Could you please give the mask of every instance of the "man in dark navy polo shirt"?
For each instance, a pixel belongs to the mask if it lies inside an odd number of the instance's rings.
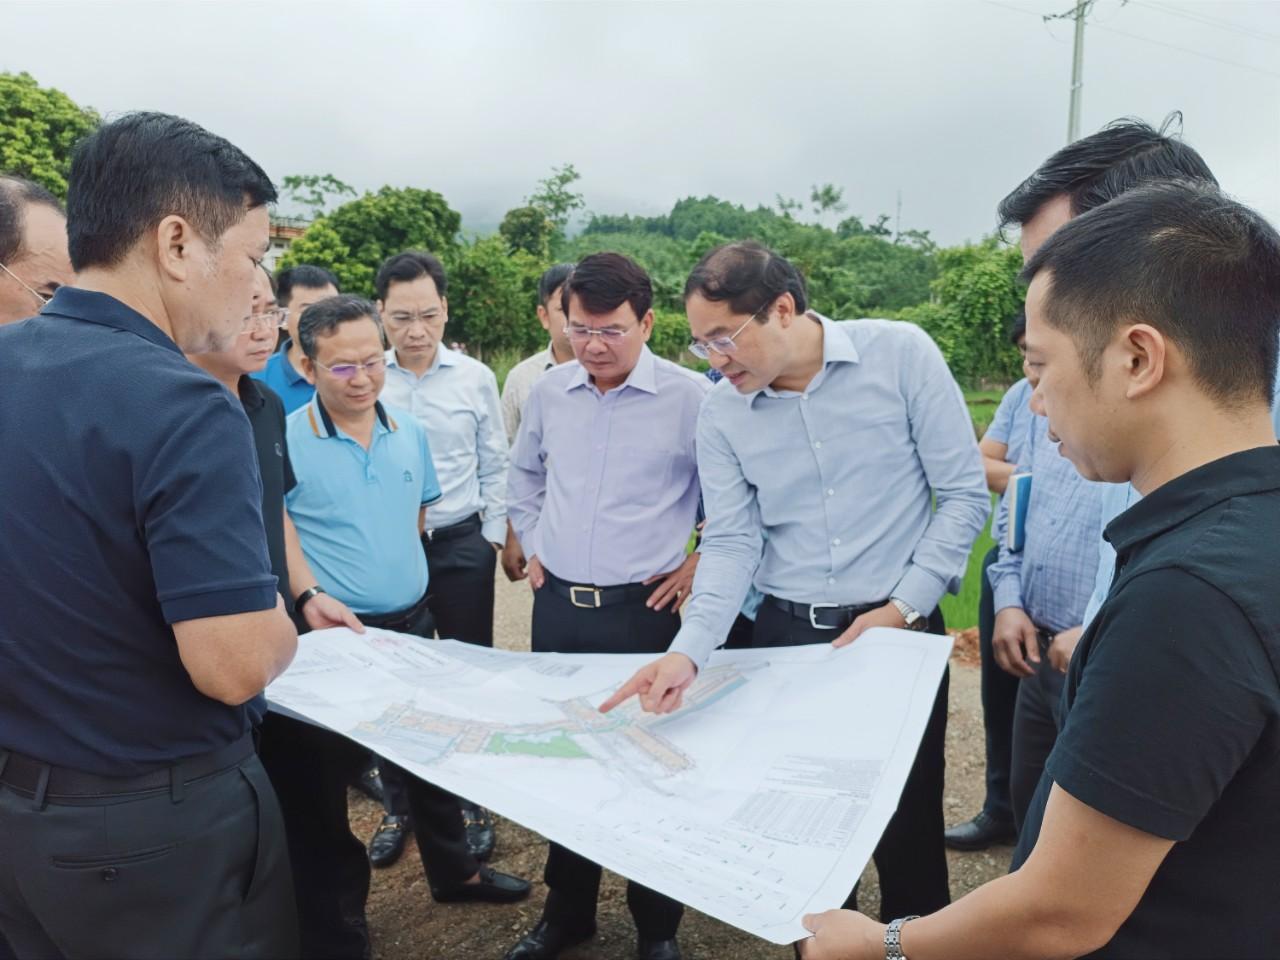
[[[261,487],[248,422],[238,400],[181,354],[227,347],[243,327],[267,238],[267,204],[276,194],[264,172],[232,144],[185,120],[161,114],[132,114],[102,126],[79,146],[69,175],[68,246],[79,283],[59,290],[41,316],[0,329],[0,375],[9,386],[0,410],[2,528],[0,532],[0,927],[19,956],[275,957],[296,951],[296,923],[282,826],[273,790],[253,751],[246,704],[290,663],[297,641],[271,573],[261,512]]]
[[[1280,942],[1280,843],[1280,596],[1274,584],[1280,564],[1280,455],[1270,411],[1280,329],[1280,236],[1263,218],[1207,185],[1182,181],[1140,187],[1063,225],[1027,264],[1027,363],[1041,376],[1030,403],[1061,442],[1061,451],[1086,479],[1131,484],[1146,498],[1111,521],[1105,533],[1117,552],[1117,570],[1108,597],[1075,649],[1066,678],[1060,731],[1021,834],[1012,872],[937,914],[882,927],[857,914],[833,912],[805,919],[815,936],[800,946],[806,960],[1095,957],[1133,960],[1274,959]]]

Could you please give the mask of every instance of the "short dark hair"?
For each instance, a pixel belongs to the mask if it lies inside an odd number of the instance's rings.
[[[26,178],[13,175],[0,175],[0,262],[7,265],[20,258],[24,251],[23,246],[25,223],[25,207],[32,204],[45,205],[62,212],[62,206],[54,195],[43,186]]]
[[[278,300],[281,306],[286,307],[291,303],[294,288],[319,289],[332,285],[340,294],[341,288],[335,275],[327,269],[309,264],[300,264],[280,271],[276,278],[276,284]]]
[[[1019,310],[1013,317],[1010,322],[1009,333],[1009,340],[1013,345],[1017,346],[1018,340],[1025,337],[1027,324],[1025,310]]]
[[[1217,185],[1217,181],[1199,153],[1178,138],[1181,131],[1181,112],[1174,112],[1167,117],[1158,130],[1142,120],[1127,117],[1111,122],[1097,132],[1065,146],[1044,161],[1038,169],[1000,202],[997,209],[1000,227],[1026,224],[1049,201],[1063,194],[1068,195],[1073,216],[1089,211],[1144,183],[1174,179],[1197,180]]]
[[[555,292],[561,288],[574,269],[573,264],[561,263],[552,266],[541,275],[538,285],[538,303],[545,308]]]
[[[77,145],[68,177],[68,235],[70,259],[74,270],[117,265],[147,230],[174,213],[183,217],[209,242],[214,243],[252,209],[277,200],[276,190],[266,173],[239,148],[190,121],[163,113],[137,112],[102,125]]]
[[[398,282],[412,282],[424,276],[430,276],[440,297],[445,297],[447,280],[444,268],[440,260],[430,253],[415,251],[405,251],[389,258],[380,266],[375,279],[375,288],[379,299],[384,301],[392,284]]]
[[[1022,277],[1029,281],[1042,271],[1051,274],[1044,307],[1046,321],[1073,339],[1089,383],[1098,381],[1101,355],[1122,321],[1146,322],[1174,342],[1187,357],[1191,373],[1208,394],[1226,406],[1272,398],[1280,331],[1280,236],[1263,217],[1207,184],[1183,180],[1142,186],[1068,223],[1052,235],[1025,267]]]
[[[318,352],[317,338],[331,334],[342,324],[368,318],[374,321],[381,335],[381,322],[374,304],[366,299],[352,295],[339,295],[318,301],[304,309],[298,324],[298,340],[304,355],[314,361]]]
[[[712,302],[727,302],[734,314],[757,314],[784,293],[792,294],[798,312],[804,313],[808,308],[805,280],[797,268],[783,257],[758,242],[747,241],[722,245],[709,251],[694,267],[687,280],[684,291],[685,301],[697,294]]]
[[[574,266],[568,277],[561,285],[561,298],[562,308],[567,316],[572,296],[577,295],[583,308],[591,315],[607,314],[617,309],[624,303],[629,304],[638,319],[642,319],[651,308],[653,299],[652,283],[646,271],[631,258],[617,252],[603,252],[587,256]]]

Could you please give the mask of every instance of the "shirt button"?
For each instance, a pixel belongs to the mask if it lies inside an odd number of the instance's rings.
[[[836,546],[839,546],[841,542],[841,538],[835,538],[832,540],[832,544]]]
[[[810,398],[809,397],[807,393],[803,394],[802,393],[801,399],[806,401]]]
[[[836,581],[835,580],[834,578],[828,578],[827,582],[829,586],[830,585],[834,585]]]
[[[822,446],[822,442],[820,441],[815,441],[813,445],[815,449],[820,449]]]
[[[826,496],[830,497],[834,496],[834,489],[828,489],[826,492]]]
[[[103,880],[109,882],[116,880],[119,874],[117,867],[107,867],[102,870],[101,875]]]

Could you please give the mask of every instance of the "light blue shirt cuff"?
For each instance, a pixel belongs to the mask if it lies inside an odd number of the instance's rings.
[[[892,597],[903,601],[914,610],[927,617],[937,606],[946,589],[935,576],[919,566],[911,565],[891,593]]]
[[[1020,589],[1020,582],[1017,577],[1007,576],[993,585],[994,610],[998,612],[1003,609],[1010,607],[1022,608],[1023,604]]]
[[[500,545],[505,545],[507,530],[507,516],[504,512],[497,516],[491,516],[487,513],[482,525],[482,534],[487,541]]]
[[[670,645],[668,652],[680,653],[689,657],[700,672],[710,655],[722,641],[696,624],[686,623],[680,630]]]

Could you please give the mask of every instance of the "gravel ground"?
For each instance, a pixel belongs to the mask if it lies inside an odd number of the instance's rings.
[[[538,882],[529,901],[514,906],[442,905],[432,903],[411,838],[404,857],[392,868],[375,871],[367,912],[376,960],[440,960],[501,958],[508,947],[539,918],[546,889]],[[953,662],[947,742],[947,790],[945,800],[948,823],[968,818],[981,804],[984,754],[978,676],[973,657],[973,637],[961,636]],[[687,911],[679,935],[685,960],[792,960],[792,948],[772,945],[694,911]],[[631,960],[634,956],[634,930],[626,907],[623,881],[606,872],[599,905],[599,932],[593,940],[564,956],[566,960]],[[515,824],[499,820],[495,868],[540,881],[546,846],[539,836]],[[509,584],[499,570],[496,611],[497,645],[510,649],[528,649],[531,600],[527,584]],[[952,896],[958,897],[1007,871],[1011,848],[998,847],[984,853],[949,854]],[[350,817],[357,837],[371,837],[380,817],[380,808],[353,791]],[[873,864],[868,866],[860,893],[862,910],[876,914],[879,895]]]

